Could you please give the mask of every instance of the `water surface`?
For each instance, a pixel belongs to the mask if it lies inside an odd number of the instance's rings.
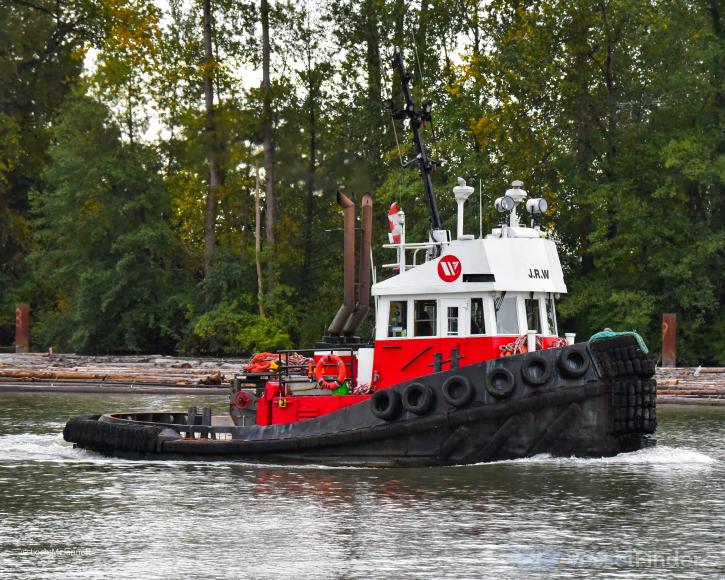
[[[155,577],[272,578],[391,578],[523,578],[534,577],[587,578],[682,578],[725,577],[722,541],[725,530],[725,408],[664,407],[659,409],[658,447],[607,459],[557,459],[546,457],[454,468],[393,469],[263,466],[239,462],[205,463],[118,460],[73,448],[62,440],[61,429],[69,416],[115,410],[169,410],[210,404],[222,413],[226,398],[135,395],[12,394],[0,396],[0,576],[11,578],[138,578]]]

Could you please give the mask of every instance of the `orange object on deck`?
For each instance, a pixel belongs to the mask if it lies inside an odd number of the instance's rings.
[[[272,370],[272,363],[279,359],[277,353],[263,352],[255,355],[250,362],[245,368],[245,372],[250,373],[264,373]]]
[[[340,387],[347,377],[346,368],[345,363],[341,357],[333,354],[327,354],[319,359],[315,369],[315,378],[320,387],[326,389],[333,390]],[[336,366],[337,370],[337,377],[323,375],[327,366]]]

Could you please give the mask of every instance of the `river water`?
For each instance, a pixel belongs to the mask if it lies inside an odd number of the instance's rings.
[[[239,462],[205,463],[116,460],[73,448],[62,440],[62,427],[69,416],[115,410],[170,410],[210,404],[223,411],[225,397],[181,397],[138,395],[0,394],[0,578],[176,578],[180,577],[249,578],[551,578],[721,578],[725,577],[725,408],[660,407],[659,412],[658,447],[607,459],[556,459],[545,457],[453,468],[392,469],[262,466]]]

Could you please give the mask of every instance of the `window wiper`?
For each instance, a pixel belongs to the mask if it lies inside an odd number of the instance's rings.
[[[503,291],[500,297],[496,298],[494,298],[494,303],[495,311],[496,315],[500,309],[501,306],[504,298],[506,294],[506,291]]]

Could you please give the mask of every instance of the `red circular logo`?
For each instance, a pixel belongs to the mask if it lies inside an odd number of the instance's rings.
[[[453,255],[446,255],[441,258],[438,264],[438,274],[441,279],[446,282],[453,282],[458,279],[461,273],[462,269],[460,260]]]

